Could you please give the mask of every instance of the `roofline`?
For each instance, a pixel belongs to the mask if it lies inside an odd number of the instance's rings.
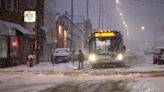
[[[61,16],[67,19],[67,20],[71,22],[71,24],[72,24],[76,27],[82,32],[84,33],[85,31],[82,30],[78,25],[74,23],[65,15]]]

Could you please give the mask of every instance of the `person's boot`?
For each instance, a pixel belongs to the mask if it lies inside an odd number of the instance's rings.
[[[78,69],[80,69],[80,63],[78,61]]]
[[[82,70],[83,68],[83,62],[82,64]]]

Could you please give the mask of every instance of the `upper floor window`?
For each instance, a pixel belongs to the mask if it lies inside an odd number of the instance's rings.
[[[6,2],[6,8],[7,10],[11,10],[11,5],[12,5],[11,1],[13,0],[5,0]]]
[[[11,10],[14,11],[14,0],[11,0]]]
[[[17,10],[18,10],[18,0],[14,0],[14,9]]]
[[[0,1],[0,9],[1,7],[1,0]]]
[[[6,0],[1,0],[1,8],[4,9],[5,9],[5,4]]]

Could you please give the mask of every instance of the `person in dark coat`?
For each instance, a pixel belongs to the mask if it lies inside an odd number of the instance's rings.
[[[83,69],[84,56],[84,55],[81,50],[79,50],[78,61],[78,69]]]

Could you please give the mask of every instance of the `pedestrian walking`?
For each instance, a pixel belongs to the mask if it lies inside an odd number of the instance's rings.
[[[78,61],[78,69],[83,69],[84,56],[84,55],[81,50],[79,50]]]

